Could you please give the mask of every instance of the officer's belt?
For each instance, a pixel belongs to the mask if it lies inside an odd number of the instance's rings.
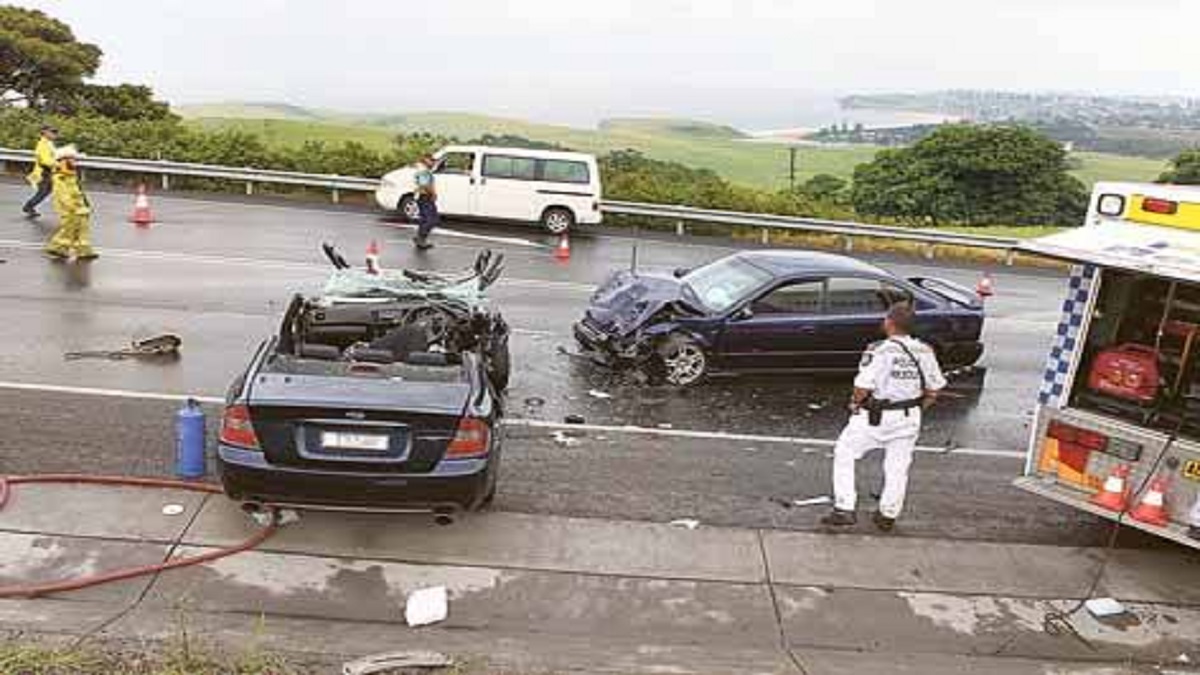
[[[898,401],[874,401],[872,406],[881,411],[894,410],[908,410],[914,408],[921,407],[923,403],[923,397],[916,398]]]

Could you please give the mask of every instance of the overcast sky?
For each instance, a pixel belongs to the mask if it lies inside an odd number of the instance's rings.
[[[376,111],[461,110],[529,116],[548,121],[587,123],[618,114],[681,114],[727,121],[747,126],[787,124],[810,99],[856,91],[974,88],[1200,96],[1200,43],[1194,32],[1200,21],[1200,2],[1181,0],[479,0],[160,0],[153,3],[128,0],[17,0],[16,4],[41,9],[68,22],[82,38],[104,48],[103,80],[146,82],[175,104],[230,100],[283,101],[301,105]]]

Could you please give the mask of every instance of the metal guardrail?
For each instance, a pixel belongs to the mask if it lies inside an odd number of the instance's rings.
[[[892,227],[852,222],[693,208],[685,206],[627,202],[604,200],[600,209],[607,214],[669,219],[675,221],[677,233],[684,234],[688,221],[760,228],[762,243],[769,243],[772,230],[787,230],[813,232],[842,236],[845,250],[853,250],[853,237],[878,237],[924,244],[927,257],[932,257],[935,245],[950,245],[1002,251],[1007,252],[1007,262],[1011,263],[1019,239],[914,228]],[[164,190],[169,189],[171,176],[213,178],[245,183],[247,195],[253,194],[255,184],[281,184],[329,189],[336,204],[342,191],[372,192],[379,186],[379,180],[359,177],[272,170],[156,160],[85,156],[79,161],[84,168],[159,175]],[[33,153],[27,150],[0,148],[0,162],[32,162]]]

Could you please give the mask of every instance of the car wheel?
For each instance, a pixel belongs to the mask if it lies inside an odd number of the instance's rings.
[[[416,199],[410,194],[403,196],[400,200],[397,209],[398,213],[409,223],[414,223],[420,221],[420,209]]]
[[[573,213],[569,209],[558,207],[553,207],[548,209],[543,213],[541,221],[544,228],[550,233],[556,235],[560,235],[568,233],[573,227],[575,223],[575,218]]]
[[[667,383],[677,386],[686,387],[700,383],[708,373],[708,356],[703,347],[691,338],[676,334],[669,337],[658,350],[663,376]]]

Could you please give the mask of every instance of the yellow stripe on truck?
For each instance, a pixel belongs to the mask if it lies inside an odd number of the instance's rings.
[[[1172,214],[1156,213],[1144,210],[1143,205],[1148,196],[1134,193],[1130,198],[1130,203],[1126,210],[1126,218],[1133,222],[1156,225],[1180,229],[1195,230],[1200,230],[1200,203],[1177,202],[1176,212]],[[1151,199],[1161,199],[1155,197]]]

